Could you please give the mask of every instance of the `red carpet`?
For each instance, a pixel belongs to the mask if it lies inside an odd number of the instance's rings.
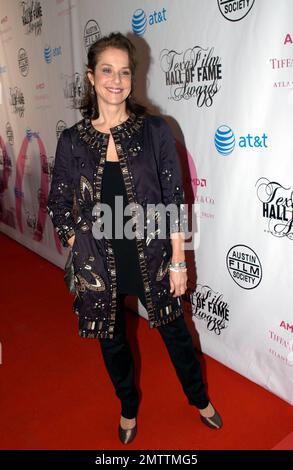
[[[62,270],[4,235],[0,233],[2,274],[1,305],[2,317],[0,339],[2,345],[1,386],[1,449],[125,449],[118,440],[117,431],[120,408],[109,379],[105,371],[97,340],[80,339],[77,332],[77,319],[71,309],[73,297],[68,294],[64,283]],[[150,329],[145,320],[129,312],[129,329],[135,339],[132,343],[135,352],[142,399],[138,423],[138,436],[126,449],[271,449],[283,442],[283,448],[292,448],[292,436],[286,440],[293,428],[293,410],[290,405],[207,356],[202,357],[203,366],[208,378],[210,396],[223,417],[224,427],[219,431],[207,429],[200,421],[196,409],[188,405],[158,332]]]
[[[287,436],[275,446],[274,445],[273,450],[292,450],[293,448],[293,432],[292,432]]]

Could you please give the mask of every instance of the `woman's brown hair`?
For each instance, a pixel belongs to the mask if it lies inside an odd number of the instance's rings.
[[[87,54],[87,68],[84,79],[84,92],[79,109],[83,117],[86,117],[92,119],[97,119],[99,116],[99,112],[96,93],[87,76],[87,72],[90,71],[94,72],[100,54],[110,47],[119,49],[127,52],[129,59],[129,65],[131,72],[131,91],[126,100],[126,108],[129,113],[143,114],[146,112],[146,108],[142,105],[137,103],[133,97],[132,94],[134,86],[135,74],[137,65],[136,56],[136,49],[132,42],[125,36],[119,32],[111,32],[108,36],[104,36],[91,45]]]

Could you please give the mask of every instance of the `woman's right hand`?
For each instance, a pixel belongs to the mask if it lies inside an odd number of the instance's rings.
[[[67,240],[68,245],[72,248],[73,245],[75,240],[75,235],[72,236],[72,237]]]

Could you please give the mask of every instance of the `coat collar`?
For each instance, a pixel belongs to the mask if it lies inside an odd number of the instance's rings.
[[[76,124],[76,127],[80,138],[85,142],[92,148],[99,148],[108,141],[110,133],[104,133],[95,129],[91,122],[91,118],[84,118]],[[112,136],[118,136],[122,139],[128,140],[135,134],[139,132],[143,125],[145,117],[144,115],[139,115],[132,112],[129,116],[127,120],[120,124],[110,129]]]

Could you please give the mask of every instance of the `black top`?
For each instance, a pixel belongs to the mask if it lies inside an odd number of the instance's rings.
[[[138,258],[138,253],[135,239],[129,239],[124,235],[124,225],[132,216],[122,216],[119,209],[120,220],[123,220],[123,227],[119,222],[120,231],[123,232],[120,236],[115,233],[115,196],[123,196],[123,204],[120,203],[123,208],[123,212],[128,202],[126,190],[121,170],[119,161],[110,161],[106,160],[103,176],[101,196],[101,202],[106,203],[111,207],[112,213],[112,233],[107,233],[107,229],[105,225],[105,230],[107,234],[107,238],[111,239],[115,258],[117,277],[117,293],[122,293],[132,295],[140,295],[143,291],[143,287]]]

